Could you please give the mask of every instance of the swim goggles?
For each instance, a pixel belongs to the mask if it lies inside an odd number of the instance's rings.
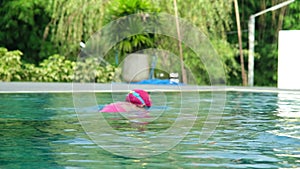
[[[147,107],[144,100],[142,98],[139,93],[138,93],[134,91],[130,91],[129,94],[133,94],[133,96],[135,96],[142,104],[143,105]]]

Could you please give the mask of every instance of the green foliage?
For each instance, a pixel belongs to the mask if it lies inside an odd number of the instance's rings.
[[[9,50],[1,48],[1,81],[70,81],[71,67],[76,68],[71,60],[75,60],[79,51],[79,42],[88,40],[91,35],[101,29],[103,25],[119,19],[120,27],[111,31],[117,33],[119,28],[123,29],[122,22],[129,22],[121,18],[131,14],[139,14],[142,18],[137,21],[131,21],[127,30],[137,32],[142,31],[141,25],[142,21],[151,22],[151,18],[147,18],[147,13],[163,12],[174,14],[173,1],[167,0],[80,0],[69,0],[65,1],[57,0],[2,0],[0,11],[0,44]],[[191,0],[177,0],[179,16],[198,27],[200,31],[204,32],[212,42],[217,52],[222,59],[227,76],[227,82],[231,85],[240,85],[241,81],[237,42],[235,15],[233,5],[233,0],[203,0],[199,1]],[[300,29],[300,1],[297,0],[289,5],[257,17],[255,28],[256,32],[255,37],[256,43],[255,50],[256,54],[255,61],[255,85],[276,86],[277,80],[277,51],[278,31],[282,29]],[[122,39],[113,36],[113,41],[121,41],[105,58],[111,64],[117,51],[120,62],[125,54],[152,47],[169,50],[179,56],[178,51],[177,41],[166,41],[160,36],[149,34],[138,34]],[[238,0],[239,4],[242,30],[248,30],[248,20],[250,15],[258,12],[285,1],[286,0]],[[184,60],[187,67],[200,74],[197,80],[199,84],[210,84],[205,67],[197,57],[188,49],[184,49]],[[101,67],[93,75],[97,82],[106,81],[109,73],[104,73],[108,69]],[[248,34],[244,31],[242,36],[245,59],[245,65],[247,65]],[[57,53],[66,58],[58,57]],[[50,63],[58,62],[56,66]],[[229,35],[229,31],[236,32]]]
[[[22,71],[21,66],[21,58],[22,52],[18,51],[19,50],[13,51],[9,51],[5,48],[0,48],[0,81],[16,81],[21,80],[20,72]]]
[[[33,64],[23,63],[21,61],[21,57],[22,53],[19,51],[9,51],[5,48],[0,48],[0,75],[1,81],[23,81],[46,82],[72,82],[73,80],[79,82],[96,82],[103,83],[112,81],[114,77],[115,67],[111,66],[105,66],[107,67],[100,66],[92,59],[88,59],[84,62],[77,62],[71,61],[60,55],[52,55],[47,59],[43,60],[37,67]],[[77,66],[75,78],[74,76],[75,72],[74,71]]]
[[[96,70],[95,82],[100,83],[105,83],[113,81],[115,76],[115,72],[118,70],[114,67],[115,66],[109,65],[105,67],[102,67],[98,66]]]
[[[283,29],[289,29],[296,30],[300,30],[300,23],[299,25],[300,17],[300,1],[298,0],[289,5],[289,6],[287,10],[286,14],[284,18],[283,25]]]
[[[105,3],[102,2],[102,0],[71,0],[65,1],[57,0],[53,0],[48,3],[48,8],[51,12],[51,20],[47,26],[45,30],[45,34],[51,35],[51,40],[59,51],[60,54],[66,56],[68,59],[75,60],[79,51],[79,45],[80,41],[87,41],[90,36],[97,31],[99,31],[102,25],[102,20],[104,12],[105,7]]]
[[[277,86],[277,66],[278,58],[277,60],[278,42],[278,31],[282,29],[299,29],[300,27],[299,21],[300,17],[300,1],[296,1],[288,5],[271,12],[268,12],[255,18],[256,25],[255,26],[255,62],[254,81],[254,85],[259,86]],[[254,14],[275,5],[285,1],[285,0],[238,0],[241,19],[242,30],[248,30],[248,22],[250,15]],[[236,32],[233,34],[228,35],[228,40],[232,45],[237,44],[238,37]],[[243,48],[246,49],[248,48],[248,33],[243,33]],[[235,14],[233,12],[232,16],[232,20],[235,22]],[[236,30],[236,24],[234,22],[232,30]],[[247,57],[246,56],[245,63],[247,69]],[[246,51],[243,55],[247,56]]]
[[[33,64],[27,63],[23,63],[22,66],[22,72],[20,73],[21,77],[21,80],[19,81],[28,81],[37,82],[40,74],[40,70]]]
[[[281,30],[283,22],[285,18],[285,12],[289,6],[285,6],[283,7],[271,12],[269,12],[256,18],[255,32],[255,51],[259,57],[255,57],[254,70],[254,85],[261,86],[277,86],[277,78],[278,56],[277,52],[278,50],[278,38],[279,30]],[[259,12],[284,1],[282,0],[277,0],[267,1],[265,0],[261,3],[257,3],[252,6],[255,12]],[[246,15],[254,14],[250,13]]]
[[[114,79],[116,69],[115,67],[110,65],[104,66],[99,66],[99,63],[97,59],[95,58],[87,58],[82,61],[78,61],[76,64],[74,80],[76,82],[94,82],[101,83],[110,82],[114,80],[113,77]]]
[[[226,84],[229,85],[242,85],[241,73],[241,69],[240,65],[236,59],[235,60],[235,56],[238,56],[238,50],[234,50],[236,49],[229,43],[225,40],[214,40],[213,39],[212,44],[214,47],[219,56],[222,60],[226,77]]]
[[[105,18],[105,22],[106,24],[114,20],[116,20],[122,17],[127,16],[133,14],[143,14],[157,12],[159,11],[157,7],[153,6],[153,4],[151,4],[151,1],[145,0],[113,0],[109,2],[108,1],[107,13]]]
[[[154,14],[152,13],[156,13],[160,10],[152,4],[147,0],[125,0],[127,1],[119,0],[113,0],[108,3],[108,5],[104,24],[108,24],[113,21],[116,22],[117,27],[112,27],[112,34],[111,41],[115,42],[119,42],[115,47],[115,51],[117,49],[122,59],[126,53],[130,53],[144,49],[154,47],[154,35],[149,33],[145,33],[135,34],[138,32],[143,32],[144,29],[143,22],[151,22],[151,18],[149,17],[149,13]],[[126,36],[125,40],[120,38],[124,35],[131,35],[132,31],[135,35],[130,36]],[[123,17],[130,15],[135,14],[141,17]]]
[[[37,81],[57,82],[68,82],[72,81],[73,77],[75,62],[68,60],[66,60],[64,56],[57,55],[53,55],[46,59],[40,63],[40,67],[37,68],[37,72],[36,72],[38,76],[35,77]]]
[[[199,1],[191,0],[177,0],[179,15],[179,17],[183,18],[192,23],[211,38],[226,38],[226,31],[230,28],[232,20],[231,19],[232,8],[233,4],[233,0],[203,0]],[[173,1],[167,0],[157,0],[157,2],[161,8],[162,11],[172,14],[175,14],[174,10]]]
[[[87,40],[91,34],[101,29],[101,26],[114,20],[119,19],[121,29],[122,27],[122,22],[129,22],[121,18],[131,14],[137,14],[141,16],[140,21],[131,21],[128,30],[138,32],[142,29],[140,24],[142,21],[151,22],[147,15],[149,13],[155,13],[160,11],[159,5],[163,12],[174,14],[173,2],[164,0],[155,0],[151,1],[145,0],[114,0],[110,1],[94,0],[70,0],[66,1],[54,0],[38,0],[26,1],[22,0],[16,1],[10,1],[6,0],[2,5],[4,6],[3,11],[9,11],[2,25],[6,25],[8,21],[10,25],[6,30],[11,32],[0,34],[0,37],[3,42],[12,37],[15,32],[24,32],[31,36],[37,34],[38,36],[31,38],[23,35],[18,37],[5,46],[20,49],[26,53],[25,60],[40,66],[37,67],[28,63],[21,66],[24,70],[22,75],[22,79],[31,80],[38,80],[57,81],[57,79],[62,79],[66,82],[67,77],[63,77],[51,78],[57,75],[55,65],[51,67],[52,72],[47,70],[45,65],[41,65],[44,58],[58,52],[68,59],[75,60],[78,52],[78,45],[80,41]],[[229,15],[231,8],[231,3],[225,0],[213,1],[207,0],[199,2],[191,0],[186,1],[178,0],[178,7],[180,16],[190,21],[197,26],[204,32],[212,34],[210,38],[215,37],[226,37],[224,32],[228,29],[230,22]],[[125,39],[113,39],[121,42],[112,51],[110,56],[115,56],[115,49],[117,49],[121,61],[124,54],[152,47],[157,47],[160,39],[151,34],[136,34],[138,35],[129,36]],[[194,59],[187,53],[186,61],[190,63],[194,63]],[[202,69],[205,75],[205,68],[195,64],[195,70]],[[15,17],[20,14],[21,15],[15,24],[11,24],[15,21]],[[62,66],[65,62],[57,60]],[[174,45],[174,52],[178,46]],[[40,78],[39,74],[46,75]],[[16,44],[20,46],[15,47],[11,47]],[[111,30],[115,33],[119,30]],[[8,35],[4,38],[1,37],[1,36]],[[25,42],[30,39],[29,43]],[[111,58],[106,59],[111,61]],[[201,80],[203,82],[208,80]],[[24,29],[23,25],[27,28]],[[19,29],[23,30],[15,31]]]
[[[260,49],[259,52],[265,55],[258,57],[256,57],[257,62],[255,63],[254,80],[257,85],[264,86],[276,86],[277,84],[277,76],[278,62],[277,57],[278,55],[277,44],[273,43],[271,44],[265,44],[264,48]],[[264,69],[260,68],[263,67]]]
[[[51,53],[55,53],[56,51],[53,47],[48,38],[43,38],[44,29],[50,20],[49,11],[45,9],[50,0],[2,0],[0,3],[1,6],[0,11],[1,20],[0,18],[0,46],[4,46],[10,50],[15,50],[17,49],[23,51],[24,54],[23,59],[26,61],[37,64],[38,62],[47,57]]]
[[[235,55],[233,46],[228,43],[226,33],[230,28],[232,21],[231,17],[233,2],[232,4],[232,0],[218,0],[214,1],[206,0],[199,1],[189,0],[177,0],[179,15],[182,18],[186,20],[199,28],[199,31],[203,32],[210,40],[214,48],[218,54],[224,66],[224,70],[227,76],[226,79],[231,84],[230,80],[235,80],[239,76],[238,72],[240,68],[238,62],[234,58]],[[207,85],[211,83],[208,74],[207,69],[199,57],[194,52],[187,48],[183,48],[184,58],[184,62],[187,68],[189,68],[196,76],[197,84],[203,85]],[[177,41],[169,40],[160,40],[159,46],[163,48],[171,51],[179,57]],[[156,1],[160,6],[162,10],[172,14],[174,14],[174,10],[173,1],[164,0]],[[183,36],[188,36],[189,32],[183,32]],[[219,71],[214,73],[220,73]]]

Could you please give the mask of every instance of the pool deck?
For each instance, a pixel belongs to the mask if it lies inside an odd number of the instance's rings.
[[[137,84],[115,83],[106,84],[96,83],[51,83],[29,82],[0,82],[0,93],[59,93],[82,92],[127,92],[132,89],[137,89],[135,88],[143,89],[149,91],[179,92],[192,92],[196,91],[200,92],[211,91],[229,91],[252,92],[270,92],[275,93],[279,92],[296,93],[300,93],[300,90],[294,90],[280,89],[273,87],[253,87],[231,86],[206,86],[184,85],[143,85]]]

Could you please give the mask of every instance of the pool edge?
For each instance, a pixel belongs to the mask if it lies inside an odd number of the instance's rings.
[[[114,92],[127,92],[132,89],[139,88],[149,91],[180,92],[202,92],[219,91],[228,92],[232,91],[239,92],[253,92],[282,93],[300,93],[300,90],[283,89],[279,89],[275,87],[254,87],[232,86],[207,86],[185,85],[154,85],[117,83],[65,83],[55,82],[51,83],[39,82],[0,82],[0,93],[62,93],[85,92],[93,92],[97,93]]]

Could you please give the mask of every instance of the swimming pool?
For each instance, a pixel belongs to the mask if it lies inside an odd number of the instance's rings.
[[[117,155],[103,149],[93,142],[83,129],[74,108],[72,93],[0,93],[0,168],[300,168],[300,94],[280,92],[226,92],[226,102],[222,118],[211,136],[204,142],[199,142],[201,130],[208,115],[211,103],[211,92],[201,92],[197,95],[193,94],[183,102],[187,105],[200,104],[196,119],[192,127],[184,138],[168,151],[144,158],[133,158]],[[135,118],[135,123],[122,115],[112,114],[105,114],[104,116],[110,126],[121,134],[139,138],[155,137],[157,133],[167,130],[180,117],[177,112],[182,111],[176,99],[181,93],[175,92],[165,92],[166,105],[156,106],[149,112],[149,116],[156,113],[155,118]],[[96,93],[97,102],[101,105],[109,103],[113,100],[110,93]],[[160,96],[156,98],[153,92],[154,99],[162,99]],[[124,143],[120,148],[128,144]],[[120,97],[124,93],[119,93]]]

